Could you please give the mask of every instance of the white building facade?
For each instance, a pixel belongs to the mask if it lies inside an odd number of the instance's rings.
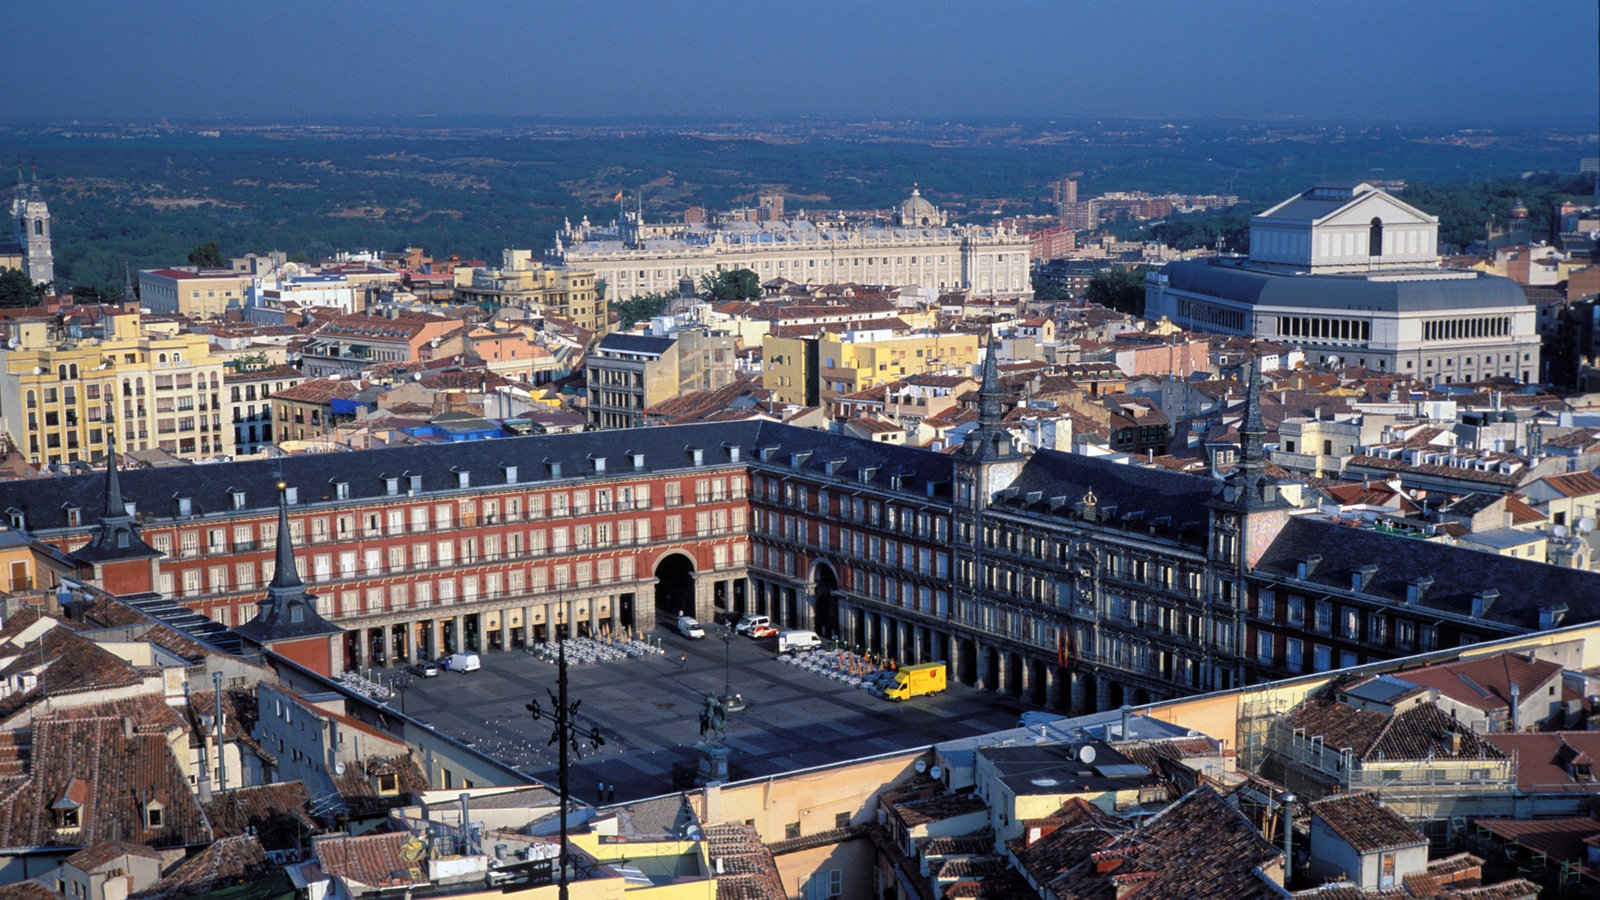
[[[1478,272],[1441,268],[1436,254],[1438,220],[1365,183],[1320,184],[1252,219],[1250,257],[1174,262],[1146,278],[1146,317],[1165,316],[1180,327],[1213,333],[1246,335],[1298,345],[1311,363],[1356,365],[1415,376],[1431,383],[1472,382],[1503,375],[1530,384],[1542,377],[1536,311],[1515,281]]]

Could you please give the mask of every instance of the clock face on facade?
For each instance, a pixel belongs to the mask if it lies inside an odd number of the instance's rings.
[[[1236,502],[1239,497],[1240,491],[1237,485],[1230,484],[1225,486],[1222,491],[1222,498],[1225,502],[1232,503]]]

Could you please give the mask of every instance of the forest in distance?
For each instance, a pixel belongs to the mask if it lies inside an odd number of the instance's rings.
[[[1510,131],[1363,129],[1298,123],[1292,128],[1135,123],[1069,132],[987,126],[843,129],[836,136],[812,122],[805,132],[662,127],[517,133],[468,128],[368,128],[0,127],[0,152],[36,169],[52,212],[57,273],[62,285],[116,293],[127,265],[135,269],[183,263],[192,248],[216,240],[225,256],[277,250],[311,261],[341,250],[389,250],[418,245],[439,258],[455,254],[497,263],[502,247],[548,248],[563,221],[615,219],[619,190],[650,219],[674,219],[691,204],[714,210],[753,204],[760,194],[783,193],[788,210],[888,209],[918,184],[926,196],[962,221],[986,222],[1003,215],[1049,214],[1049,181],[1079,171],[1080,196],[1123,191],[1235,194],[1244,202],[1236,210],[1154,225],[1119,223],[1118,232],[1190,245],[1212,243],[1217,231],[1237,233],[1250,214],[1327,178],[1407,181],[1404,198],[1441,216],[1441,242],[1464,244],[1522,200],[1533,212],[1537,234],[1552,197],[1593,194],[1593,182],[1577,176],[1579,158],[1595,155],[1595,136],[1581,131]]]

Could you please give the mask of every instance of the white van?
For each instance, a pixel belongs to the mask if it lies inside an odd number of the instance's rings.
[[[445,658],[445,668],[449,671],[465,673],[475,671],[481,668],[481,661],[478,654],[470,652],[457,652]]]
[[[706,635],[704,629],[693,616],[681,616],[677,621],[677,629],[682,635],[691,639],[703,639]]]
[[[778,652],[783,653],[819,649],[823,643],[815,631],[797,629],[780,631],[778,635]]]

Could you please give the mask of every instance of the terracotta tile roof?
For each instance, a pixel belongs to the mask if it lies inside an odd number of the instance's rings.
[[[105,865],[127,855],[131,855],[158,859],[162,856],[160,852],[144,845],[122,841],[104,841],[88,847],[66,858],[64,862],[86,873],[91,873]]]
[[[294,848],[319,830],[306,809],[308,794],[301,781],[291,781],[230,790],[214,794],[210,802],[203,807],[215,833],[219,838],[253,834],[267,850],[282,850]]]
[[[1371,793],[1357,792],[1331,796],[1309,804],[1313,819],[1319,818],[1341,839],[1359,853],[1363,854],[1406,847],[1423,846],[1428,843],[1427,838],[1394,812],[1380,805]]]
[[[49,717],[59,720],[69,720],[95,718],[129,719],[136,730],[142,733],[166,733],[186,727],[187,723],[182,713],[167,703],[160,694],[150,693],[137,696],[114,699],[85,706],[55,708],[48,713]]]
[[[753,827],[738,823],[722,823],[706,827],[704,833],[707,855],[721,862],[721,873],[716,876],[716,900],[785,900],[788,896],[772,852],[761,841],[759,834]]]
[[[184,860],[153,887],[133,896],[139,900],[173,900],[210,894],[227,888],[276,877],[282,879],[286,888],[290,884],[282,874],[282,867],[268,859],[260,843],[250,834],[219,839],[197,854]]]
[[[1433,688],[1456,702],[1485,711],[1505,710],[1511,700],[1511,686],[1516,685],[1524,701],[1554,681],[1559,686],[1562,668],[1559,663],[1533,659],[1509,652],[1504,652],[1487,657],[1408,670],[1400,676],[1403,680],[1428,688]]]
[[[274,393],[272,399],[306,403],[324,404],[335,398],[347,399],[355,395],[365,386],[361,383],[329,379],[313,379]]]
[[[99,718],[61,721],[46,718],[35,724],[30,772],[0,799],[0,847],[85,846],[101,840],[133,840],[153,846],[190,846],[211,840],[211,833],[164,736],[133,732],[131,721]],[[61,807],[80,784],[83,792],[77,808],[80,823],[78,828],[57,828]],[[161,805],[160,825],[148,826],[147,803]]]
[[[1134,830],[1114,837],[1088,858],[1046,885],[1053,896],[1061,898],[1113,897],[1133,886],[1138,897],[1150,898],[1226,897],[1235,900],[1282,897],[1281,889],[1261,873],[1261,868],[1280,858],[1282,853],[1261,837],[1249,820],[1210,787],[1201,785]]]
[[[403,832],[366,834],[361,836],[335,835],[314,839],[313,852],[324,872],[345,881],[370,888],[404,888],[428,884],[426,874],[418,871],[416,878],[410,874],[414,866],[401,856],[401,847],[413,836]],[[356,889],[351,893],[363,893]]]
[[[61,896],[37,881],[22,881],[9,884],[0,885],[0,900],[61,900]]]
[[[1423,703],[1393,717],[1383,712],[1361,709],[1323,696],[1304,701],[1284,716],[1283,725],[1322,739],[1323,745],[1334,750],[1350,749],[1357,759],[1415,760],[1435,757],[1474,758],[1503,758],[1504,754],[1470,730],[1462,728],[1449,716],[1430,703]],[[1459,735],[1459,752],[1452,752],[1450,734]]]
[[[1585,471],[1565,474],[1546,476],[1543,481],[1566,497],[1579,497],[1600,493],[1600,476],[1592,472]]]
[[[1600,792],[1600,784],[1592,779],[1597,775],[1595,761],[1600,758],[1600,732],[1580,732],[1520,733],[1500,733],[1485,735],[1486,740],[1509,755],[1515,753],[1518,762],[1517,788],[1526,793],[1569,792],[1582,793]],[[1590,764],[1591,780],[1580,782],[1575,779],[1572,765]]]
[[[1045,884],[1088,860],[1090,855],[1127,829],[1129,825],[1080,798],[1073,798],[1065,803],[1054,815],[1047,818],[1024,821],[1022,834],[1008,842],[1008,846],[1021,865],[1037,883]]]
[[[143,676],[131,664],[95,643],[64,628],[52,628],[18,651],[0,670],[0,677],[15,685],[15,678],[26,675],[37,677],[38,681],[32,689],[22,693],[13,693],[0,702],[0,718],[8,717],[45,696],[56,697],[131,686],[141,683]]]
[[[354,818],[385,814],[388,810],[409,804],[412,794],[427,790],[429,785],[416,761],[406,754],[390,758],[373,757],[360,764],[348,765],[343,773],[332,776],[334,785],[347,806],[349,815]],[[391,774],[398,776],[398,793],[393,795],[378,795],[376,781],[379,776]],[[346,725],[350,721],[340,718]]]
[[[893,805],[895,812],[907,826],[914,827],[987,810],[989,805],[973,793],[944,793]]]

